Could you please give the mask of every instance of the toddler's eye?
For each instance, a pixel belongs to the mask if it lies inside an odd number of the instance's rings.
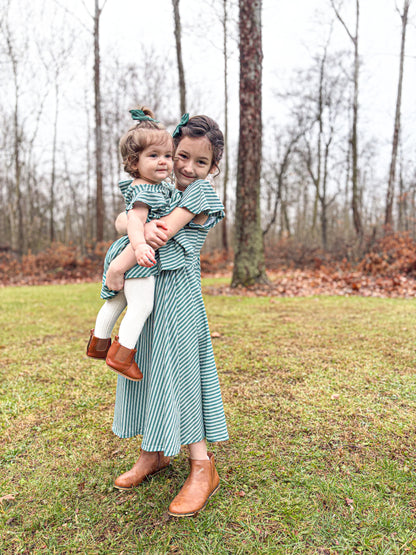
[[[200,160],[198,161],[199,165],[203,166],[207,165],[207,162],[202,160]]]

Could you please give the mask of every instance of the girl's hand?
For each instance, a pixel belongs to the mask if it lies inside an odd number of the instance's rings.
[[[155,219],[145,224],[144,229],[144,236],[147,244],[157,250],[159,248],[165,245],[168,240],[169,236],[165,232],[168,228],[167,224],[163,220],[159,219],[159,220]]]
[[[156,262],[155,256],[155,252],[152,247],[145,243],[140,243],[134,251],[137,263],[141,266],[148,267],[153,267]]]
[[[123,289],[124,285],[124,273],[117,270],[114,264],[110,263],[109,267],[106,274],[106,278],[105,285],[110,289],[115,291],[119,291]]]

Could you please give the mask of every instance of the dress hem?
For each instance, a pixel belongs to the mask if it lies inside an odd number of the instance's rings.
[[[163,447],[159,446],[153,446],[144,450],[149,451],[163,451],[166,456],[175,456],[179,454],[182,447],[190,444],[197,443],[205,439],[209,443],[216,443],[230,440],[228,434],[224,437],[224,436],[217,439],[210,439],[205,436],[199,436],[199,438],[192,441],[186,443],[182,443],[178,451],[174,450],[170,452],[165,451]],[[119,433],[113,428],[112,430],[115,435],[122,439],[127,439],[141,435],[144,435],[140,432],[135,432]],[[142,449],[143,447],[143,440],[142,442]]]

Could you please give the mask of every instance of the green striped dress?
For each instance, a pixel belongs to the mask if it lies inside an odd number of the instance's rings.
[[[186,188],[179,206],[188,209],[195,214],[204,213],[209,217],[203,226],[191,222],[184,230],[188,244],[184,256],[185,264],[174,270],[161,270],[155,277],[155,301],[153,311],[146,322],[137,344],[136,360],[144,376],[142,381],[136,382],[118,376],[113,429],[114,433],[122,438],[143,435],[142,448],[147,451],[164,451],[166,456],[173,456],[179,453],[181,445],[197,442],[205,438],[211,442],[227,440],[228,436],[218,377],[201,289],[200,272],[200,251],[208,232],[224,215],[223,206],[211,185],[205,181],[196,181]]]
[[[132,185],[133,180],[119,182],[119,187],[124,197],[127,211],[133,208],[136,201],[147,205],[149,209],[147,220],[159,219],[171,212],[180,202],[182,195],[172,184],[165,182],[157,184],[146,184]],[[182,230],[163,247],[156,252],[157,264],[151,268],[135,265],[125,273],[125,279],[138,278],[154,276],[162,270],[176,268],[184,265],[185,261],[184,257],[186,252],[190,247],[185,232]],[[101,298],[110,299],[119,293],[109,289],[105,284],[107,270],[109,265],[124,249],[129,243],[129,237],[125,235],[114,242],[107,252],[104,263],[104,271],[102,281]]]

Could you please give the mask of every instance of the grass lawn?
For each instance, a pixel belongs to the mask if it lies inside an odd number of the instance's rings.
[[[136,462],[140,439],[120,440],[111,431],[116,375],[101,362],[84,357],[88,333],[100,305],[98,284],[78,285],[0,288],[1,452],[0,554],[118,554],[229,554],[260,553],[283,554],[325,554],[352,553],[387,554],[416,553],[416,379],[416,301],[353,297],[279,298],[205,297],[211,331],[221,335],[213,340],[231,438],[229,442],[213,446],[223,485],[206,510],[196,518],[175,520],[167,516],[167,507],[187,476],[186,451],[177,457],[169,471],[158,475],[129,494],[112,489],[113,478]]]

